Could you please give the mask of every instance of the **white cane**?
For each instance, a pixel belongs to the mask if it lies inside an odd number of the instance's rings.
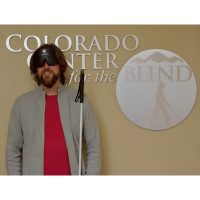
[[[80,98],[80,121],[79,138],[79,164],[78,175],[81,175],[82,161],[82,129],[83,123],[82,125],[83,117],[83,108],[84,92],[84,70],[82,69],[80,73],[80,79],[78,92],[75,100],[77,103]]]

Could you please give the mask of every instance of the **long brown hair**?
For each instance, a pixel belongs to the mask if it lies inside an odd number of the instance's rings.
[[[63,84],[64,85],[66,81],[65,73],[67,69],[68,65],[67,62],[63,53],[56,45],[52,44],[44,44],[35,50],[31,57],[30,62],[30,71],[33,78],[37,83],[39,85],[41,85],[41,82],[38,76],[37,71],[37,66],[34,65],[33,59],[35,55],[43,49],[50,48],[54,53],[58,61],[58,63],[60,67],[60,78],[61,84]]]

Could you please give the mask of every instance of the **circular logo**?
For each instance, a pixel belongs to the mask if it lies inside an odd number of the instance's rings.
[[[184,120],[192,110],[196,99],[197,91],[197,86],[195,77],[190,67],[183,58],[170,51],[159,49],[149,49],[141,52],[135,55],[126,62],[119,74],[116,86],[117,99],[122,112],[134,123],[143,128],[153,130],[164,130],[175,126]]]

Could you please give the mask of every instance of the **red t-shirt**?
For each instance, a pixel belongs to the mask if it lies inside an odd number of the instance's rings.
[[[56,94],[52,96],[46,96],[45,118],[45,133],[44,154],[44,175],[71,175],[70,167],[69,162],[69,158],[65,140],[64,133],[61,121],[58,103],[58,99]]]

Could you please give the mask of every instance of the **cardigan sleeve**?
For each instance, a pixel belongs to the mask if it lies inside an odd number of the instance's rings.
[[[101,171],[101,147],[100,140],[99,129],[97,121],[96,116],[87,97],[85,97],[84,100],[84,117],[83,132],[85,140],[86,146],[86,175],[100,175]]]
[[[22,155],[23,139],[23,135],[21,126],[20,113],[19,105],[16,101],[11,111],[11,113],[8,128],[8,134],[6,150],[6,160],[7,170],[9,175],[21,175],[22,173]]]

